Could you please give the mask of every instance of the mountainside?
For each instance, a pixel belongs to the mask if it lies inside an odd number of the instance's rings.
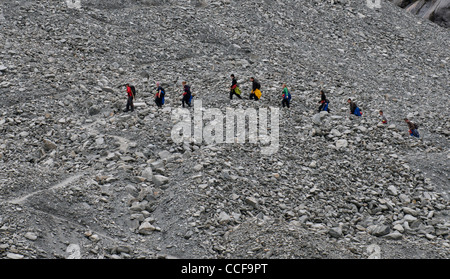
[[[450,123],[448,90],[450,86],[450,30],[403,11],[387,0],[379,8],[369,8],[364,1],[201,0],[197,1],[153,0],[80,0],[79,7],[63,1],[41,1],[21,0],[1,4],[0,21],[0,189],[0,258],[371,258],[450,258],[449,149]],[[260,142],[210,144],[188,140],[177,144],[171,135],[178,120],[172,119],[173,111],[181,106],[182,80],[187,81],[195,95],[191,116],[199,112],[199,100],[205,112],[218,111],[225,115],[229,108],[261,111],[266,108],[273,114],[279,108],[279,147],[274,154],[265,155],[260,151],[267,145]],[[137,87],[136,111],[125,113],[127,81]],[[244,99],[229,99],[230,74],[236,74]],[[250,76],[261,82],[262,98],[258,102],[247,100],[251,87]],[[154,103],[155,82],[160,82],[166,91],[165,106],[159,110]],[[317,114],[320,89],[326,92],[331,112]],[[281,108],[282,83],[287,84],[292,96],[291,108]],[[420,139],[409,136],[405,116],[419,125]],[[363,111],[362,118],[349,114],[348,98],[352,98]],[[388,119],[388,125],[379,124],[378,111],[383,109]],[[204,117],[205,127],[220,127]],[[269,134],[277,127],[268,125]]]

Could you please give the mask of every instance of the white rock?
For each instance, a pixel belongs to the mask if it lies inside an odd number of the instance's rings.
[[[341,140],[337,140],[336,143],[336,148],[339,149],[345,147],[349,146],[348,145],[348,144],[347,140],[343,139],[339,139]]]
[[[24,256],[19,254],[13,253],[7,253],[6,257],[10,259],[23,259],[24,257]]]
[[[68,259],[81,259],[81,250],[79,245],[77,244],[71,244],[67,247],[66,251],[69,255],[65,258]]]
[[[145,235],[147,235],[151,233],[156,230],[156,227],[151,224],[148,221],[144,221],[140,226],[138,230],[139,233]]]
[[[367,130],[367,128],[363,126],[358,126],[357,129],[361,132],[366,132]]]
[[[218,221],[220,224],[224,224],[228,223],[231,219],[229,215],[223,211],[219,214]]]
[[[331,135],[332,134],[337,137],[340,137],[342,134],[336,129],[332,129],[331,131]]]
[[[392,185],[387,188],[390,194],[394,196],[397,196],[398,194],[397,190],[395,186]]]
[[[30,240],[34,240],[33,241],[37,239],[37,238],[36,234],[35,234],[31,232],[27,232],[25,235],[25,239],[26,238]]]
[[[141,174],[142,176],[143,177],[150,181],[152,181],[153,177],[152,167],[148,167],[144,169]]]
[[[393,229],[402,233],[403,231],[404,233],[404,229],[402,225],[400,224],[396,224],[393,228]]]
[[[164,150],[160,152],[159,151],[158,155],[162,160],[166,159],[171,156],[171,153],[169,151],[165,150]]]

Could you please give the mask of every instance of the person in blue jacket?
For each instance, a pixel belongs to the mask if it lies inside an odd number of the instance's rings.
[[[358,116],[362,116],[362,114],[359,108],[351,99],[350,97],[347,101],[349,103],[350,107],[350,113],[355,115]]]
[[[318,102],[321,104],[318,109],[318,112],[322,111],[326,111],[330,112],[330,111],[328,107],[329,102],[325,95],[324,91],[322,89],[320,92],[321,100]]]

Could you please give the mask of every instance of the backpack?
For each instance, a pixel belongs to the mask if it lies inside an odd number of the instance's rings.
[[[284,99],[287,99],[289,102],[291,99],[291,94],[288,90],[287,97],[285,93]]]
[[[136,90],[134,86],[132,85],[131,84],[130,88],[132,92],[134,97],[136,97]]]

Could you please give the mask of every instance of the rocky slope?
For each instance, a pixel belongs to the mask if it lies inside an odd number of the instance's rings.
[[[3,18],[0,22],[0,105],[0,258],[440,258],[449,258],[449,126],[448,100],[450,51],[448,30],[404,12],[389,2],[383,2],[380,9],[369,9],[363,1],[168,1],[92,0],[81,1],[81,9],[69,8],[65,1],[22,1],[2,3]],[[181,80],[187,80],[205,109],[216,108],[225,113],[226,108],[255,108],[280,107],[281,84],[286,82],[293,95],[292,108],[280,110],[280,149],[271,156],[261,154],[261,144],[211,144],[194,142],[174,143],[170,135],[176,121],[171,121],[171,112],[180,106]],[[263,98],[258,102],[229,99],[230,73],[236,74],[245,96],[250,90],[249,77],[255,76],[262,84]],[[136,112],[124,114],[126,99],[123,85],[126,81],[135,84],[138,91]],[[153,102],[154,81],[161,81],[167,92],[165,108],[158,110]],[[325,89],[332,113],[316,114],[320,89]],[[420,124],[421,140],[408,136],[404,116]],[[362,119],[349,115],[346,99],[354,98],[364,113]],[[388,115],[389,125],[380,125],[377,116],[380,108]]]

